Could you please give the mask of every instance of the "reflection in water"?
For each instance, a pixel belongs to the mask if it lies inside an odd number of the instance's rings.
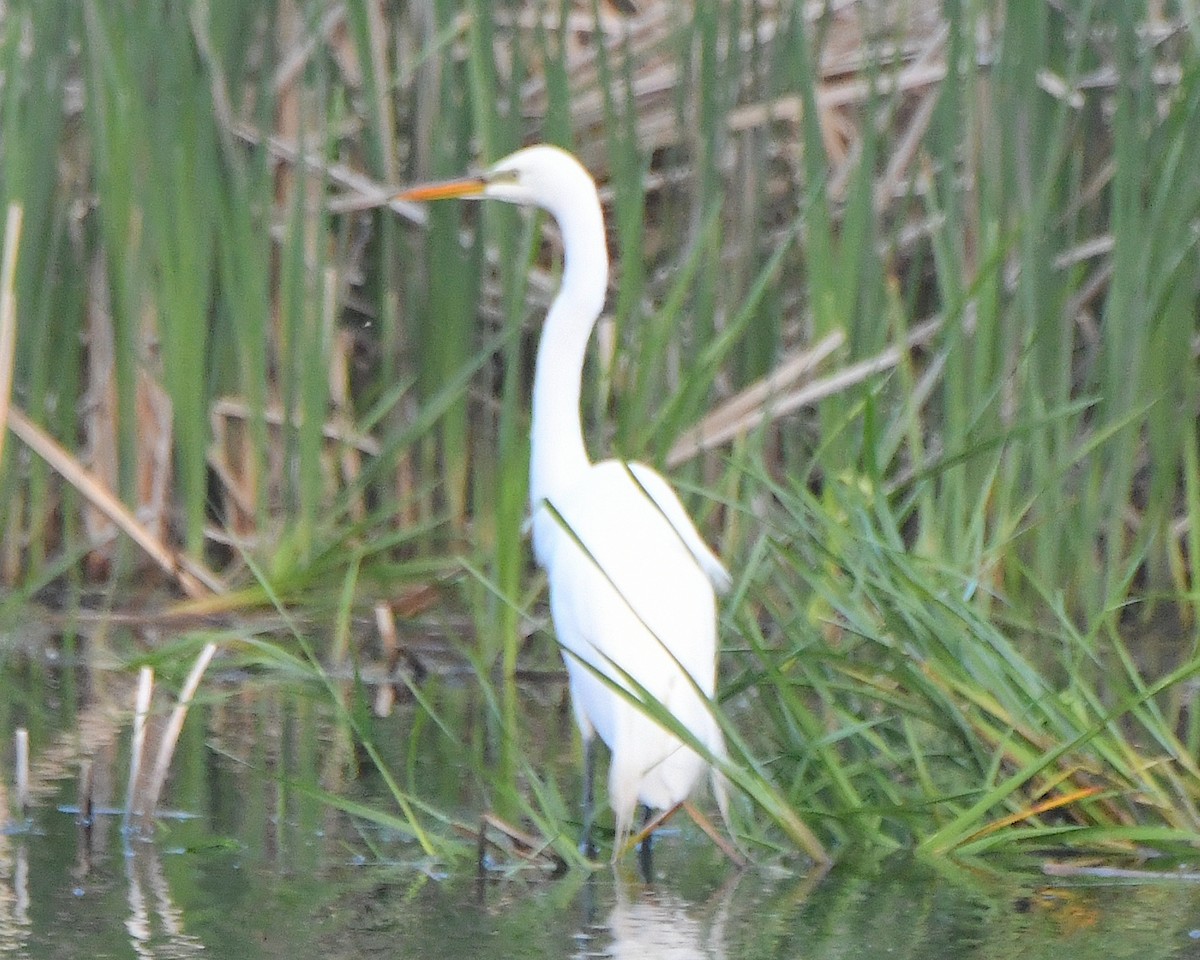
[[[31,924],[29,906],[27,851],[23,842],[15,841],[0,830],[0,956],[28,957],[27,945],[31,940]],[[0,811],[7,807],[4,789],[0,786]]]
[[[124,847],[127,915],[124,922],[134,956],[155,960],[196,957],[206,949],[201,940],[184,931],[184,912],[174,904],[157,847],[149,842]],[[40,830],[13,836],[0,829],[0,956],[25,957],[44,955],[31,949],[44,946],[35,934],[30,908],[28,843],[36,844],[45,836]],[[90,898],[103,902],[102,892],[109,884],[108,868],[117,855],[110,852],[110,822],[107,817],[76,816],[75,861],[66,872],[70,879],[70,895],[76,904]],[[4,807],[4,790],[0,785],[0,810]],[[49,878],[39,877],[43,886]]]
[[[382,808],[377,785],[355,776],[352,742],[320,702],[283,686],[230,683],[198,711],[173,776],[172,803],[190,814],[162,827],[155,842],[127,846],[112,809],[126,791],[127,751],[121,747],[130,720],[104,699],[118,683],[90,683],[86,705],[49,687],[35,698],[40,703],[62,702],[72,712],[62,732],[42,728],[31,772],[32,822],[0,830],[0,956],[23,958],[107,956],[152,958],[235,957],[239,959],[358,960],[365,956],[417,956],[430,960],[485,954],[494,960],[540,957],[687,958],[834,956],[941,956],[1061,960],[1065,956],[1190,957],[1200,934],[1200,884],[1098,884],[1098,878],[1057,877],[1010,875],[976,866],[936,874],[902,857],[802,879],[759,868],[735,875],[703,839],[692,841],[685,829],[663,839],[649,883],[634,883],[632,857],[619,871],[549,880],[542,870],[518,870],[477,882],[473,871],[424,860],[408,838],[382,827],[367,829],[322,801],[331,792]],[[438,752],[438,741],[399,711],[376,730],[390,769],[405,769],[448,809],[476,810],[481,800],[462,768]],[[440,708],[465,727],[476,708],[457,688],[440,691]],[[555,758],[568,755],[546,723],[545,765],[553,775]],[[10,741],[4,683],[0,668],[0,745]],[[7,770],[0,770],[0,817],[10,809]],[[727,877],[730,888],[711,893]]]
[[[614,906],[607,920],[607,932],[612,941],[602,955],[622,960],[628,958],[663,960],[695,960],[699,958],[722,958],[726,956],[725,928],[734,885],[728,885],[705,904],[688,903],[671,890],[656,886],[644,886],[632,896],[618,881]],[[585,955],[596,956],[592,950]]]
[[[632,903],[620,894],[607,922],[612,939],[609,955],[615,958],[640,958],[653,957],[659,960],[692,960],[703,957],[721,957],[725,955],[723,943],[686,911],[687,905],[672,894],[647,888]]]
[[[184,932],[184,915],[173,902],[156,847],[149,843],[137,843],[127,851],[125,859],[128,888],[127,898],[129,909],[126,925],[134,952],[138,957],[155,958],[184,958],[199,955],[204,951],[204,944],[197,938]]]

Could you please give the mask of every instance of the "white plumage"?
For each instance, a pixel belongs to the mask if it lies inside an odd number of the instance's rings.
[[[530,490],[535,558],[547,572],[553,621],[569,674],[574,714],[586,746],[597,733],[610,749],[609,795],[620,845],[630,830],[638,801],[657,809],[671,809],[686,799],[709,764],[599,675],[631,692],[641,689],[671,713],[713,756],[724,757],[724,739],[709,706],[716,682],[716,591],[729,588],[729,575],[703,541],[668,482],[648,466],[608,460],[592,464],[584,447],[579,410],[582,371],[587,344],[604,302],[608,268],[603,216],[593,180],[573,156],[552,146],[535,146],[515,152],[481,176],[407,191],[401,199],[421,200],[455,196],[477,196],[542,207],[559,222],[565,259],[561,287],[547,315],[538,351],[533,393]],[[724,780],[713,770],[713,789],[723,815],[727,812]]]

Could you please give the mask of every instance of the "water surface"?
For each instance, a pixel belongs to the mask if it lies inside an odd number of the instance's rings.
[[[349,816],[322,800],[320,790],[393,811],[394,803],[331,716],[327,691],[245,671],[215,672],[184,729],[165,803],[168,808],[151,841],[123,832],[120,814],[128,756],[132,670],[75,670],[25,654],[0,659],[0,810],[12,811],[11,734],[18,724],[31,728],[35,791],[26,817],[10,813],[0,839],[0,955],[31,958],[136,957],[307,958],[418,957],[430,960],[471,957],[807,958],[830,957],[1133,958],[1200,957],[1200,886],[1192,882],[1146,883],[1123,878],[1054,878],[1041,872],[1042,862],[949,864],[937,871],[901,855],[883,861],[847,862],[823,877],[805,875],[800,864],[734,871],[694,827],[683,821],[658,838],[651,878],[640,877],[633,857],[615,869],[554,875],[543,867],[476,870],[471,863],[434,863],[410,839]],[[431,750],[439,738],[420,728],[414,711],[402,704],[374,730],[389,766],[471,822],[486,801],[478,774]],[[538,731],[539,762],[568,794],[576,783],[574,736],[557,697],[547,694],[522,723]],[[469,683],[432,683],[425,694],[468,742],[479,702]]]

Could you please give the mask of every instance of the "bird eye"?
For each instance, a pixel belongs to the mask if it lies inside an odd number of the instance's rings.
[[[515,169],[509,168],[490,172],[487,177],[488,184],[511,184],[516,185],[519,181],[519,172]]]

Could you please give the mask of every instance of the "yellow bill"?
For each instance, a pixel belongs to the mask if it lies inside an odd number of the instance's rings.
[[[478,196],[484,192],[487,183],[481,176],[473,176],[412,186],[401,191],[394,196],[394,200],[414,202],[422,202],[453,198]]]

